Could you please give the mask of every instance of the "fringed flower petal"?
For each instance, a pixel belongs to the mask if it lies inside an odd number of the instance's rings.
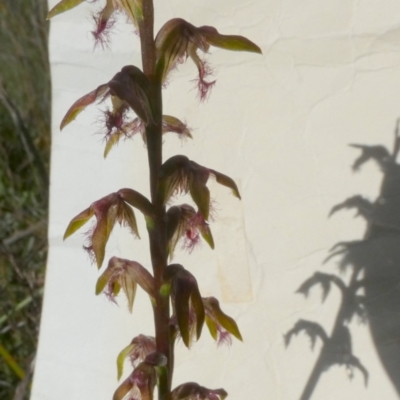
[[[115,296],[114,289],[116,284],[121,287],[127,297],[129,311],[132,312],[137,286],[138,285],[152,297],[154,297],[154,280],[150,273],[140,264],[136,262],[112,256],[106,269],[98,279],[96,286],[96,293],[97,295],[104,291],[111,300],[114,300]]]
[[[94,215],[96,219],[96,223],[88,233],[89,244],[85,247],[90,253],[94,255],[98,268],[100,268],[103,262],[105,253],[105,247],[111,233],[116,222],[122,225],[128,226],[135,235],[139,238],[135,215],[130,206],[137,208],[145,215],[147,222],[152,218],[153,212],[153,207],[149,201],[142,195],[132,189],[121,189],[121,190],[104,197],[92,203],[90,207],[86,209],[73,218],[69,224],[64,235],[64,240],[86,223]]]
[[[156,345],[155,338],[153,337],[140,334],[140,335],[135,337],[128,346],[123,349],[119,354],[117,358],[117,365],[118,379],[120,379],[122,375],[123,371],[123,365],[126,358],[129,358],[132,366],[135,367],[141,362],[145,360],[148,355],[156,351]]]
[[[261,49],[255,44],[246,38],[238,35],[222,35],[214,27],[205,26],[197,28],[188,22],[180,18],[175,18],[166,22],[159,31],[156,37],[156,49],[157,55],[156,72],[161,82],[165,82],[170,71],[174,69],[178,62],[186,58],[190,57],[196,65],[199,72],[197,83],[200,101],[206,99],[210,90],[214,85],[216,81],[209,81],[205,79],[211,75],[211,69],[197,54],[198,49],[207,54],[210,45],[228,50],[261,53]]]
[[[185,204],[178,206],[174,206],[169,209],[166,216],[167,220],[168,253],[171,259],[173,258],[173,254],[177,244],[182,238],[184,242],[184,249],[185,247],[190,253],[198,243],[199,243],[200,234],[213,250],[214,246],[214,242],[208,222],[204,218],[201,213],[196,211],[192,206]]]
[[[186,156],[179,155],[169,158],[162,166],[160,172],[160,191],[164,204],[168,202],[171,197],[175,194],[185,193],[189,192],[193,200],[196,204],[205,221],[209,220],[210,204],[210,192],[206,185],[211,173],[216,177],[217,182],[232,189],[233,194],[240,199],[240,195],[237,187],[232,179],[214,170],[206,168],[190,160]]]

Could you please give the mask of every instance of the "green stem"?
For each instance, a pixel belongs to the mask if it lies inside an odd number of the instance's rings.
[[[158,400],[170,400],[173,358],[169,326],[170,315],[169,296],[160,295],[160,289],[164,282],[164,271],[167,264],[167,245],[165,221],[165,208],[159,195],[159,173],[162,163],[162,103],[161,84],[155,75],[156,57],[156,52],[154,38],[154,9],[152,0],[143,0],[143,20],[139,23],[143,71],[152,85],[150,100],[154,116],[154,122],[146,127],[146,132],[150,180],[151,200],[156,210],[155,225],[149,230],[150,250],[156,290],[154,313],[156,343],[158,351],[164,354],[168,360],[167,373],[160,378],[158,389]]]

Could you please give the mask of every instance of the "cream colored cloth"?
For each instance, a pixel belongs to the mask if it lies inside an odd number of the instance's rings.
[[[242,202],[214,182],[210,186],[217,216],[211,224],[216,248],[213,252],[206,244],[189,255],[178,248],[174,261],[183,264],[197,277],[202,294],[219,297],[223,310],[237,320],[245,342],[234,340],[231,347],[217,347],[206,330],[190,351],[178,343],[174,384],[192,380],[211,388],[225,387],[231,400],[249,399],[298,400],[321,348],[320,340],[311,352],[309,339],[302,333],[293,338],[287,349],[282,336],[301,318],[320,323],[329,334],[341,299],[336,287],[322,304],[320,288],[312,289],[308,298],[294,292],[315,270],[337,275],[337,257],[322,264],[335,242],[362,239],[367,226],[361,218],[353,219],[354,210],[342,212],[328,219],[330,208],[357,193],[373,201],[378,194],[383,173],[371,162],[358,173],[352,173],[351,164],[361,153],[349,143],[392,145],[395,122],[400,114],[400,5],[398,1],[354,0],[233,0],[155,1],[157,31],[166,20],[180,16],[196,26],[213,25],[222,33],[243,35],[256,42],[263,50],[263,55],[230,52],[213,48],[207,56],[217,81],[208,101],[199,105],[193,85],[197,70],[189,60],[175,71],[164,93],[164,112],[186,121],[193,130],[193,139],[182,143],[173,133],[165,136],[165,158],[180,153],[203,165],[227,174],[237,182],[242,195]],[[90,107],[60,133],[58,126],[67,109],[77,99],[108,80],[126,64],[140,65],[139,40],[123,17],[119,18],[111,37],[111,50],[93,49],[91,13],[102,5],[88,2],[51,20],[50,47],[53,99],[49,252],[41,329],[31,400],[109,400],[117,386],[116,356],[138,333],[153,334],[151,308],[145,295],[139,290],[131,316],[121,295],[117,305],[93,293],[99,272],[82,249],[85,227],[63,243],[62,237],[69,220],[96,200],[123,187],[131,187],[148,195],[148,175],[146,150],[139,136],[121,143],[103,160],[104,141],[98,133],[101,114],[96,106]],[[391,399],[399,398],[378,359],[367,325],[350,324],[354,353],[371,373],[367,389],[358,370],[350,381],[343,366],[335,366],[321,376],[312,398],[316,400]],[[141,215],[137,213],[142,240],[133,240],[124,228],[114,230],[107,247],[106,258],[115,255],[149,265],[147,233]]]

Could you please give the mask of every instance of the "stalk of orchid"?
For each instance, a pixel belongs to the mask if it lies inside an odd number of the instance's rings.
[[[210,214],[210,193],[207,183],[211,176],[220,184],[231,190],[234,196],[240,199],[239,189],[231,178],[213,169],[202,166],[182,155],[163,160],[162,135],[171,131],[182,137],[193,137],[187,125],[174,116],[162,115],[162,91],[172,70],[190,57],[199,72],[196,82],[200,102],[207,98],[216,81],[209,80],[212,71],[200,53],[207,53],[211,46],[228,50],[261,53],[259,46],[242,36],[221,34],[215,28],[208,26],[196,27],[183,19],[175,18],[166,22],[154,37],[154,0],[106,0],[105,4],[94,16],[95,26],[93,34],[96,44],[103,48],[109,46],[109,32],[116,22],[118,12],[126,14],[139,34],[142,58],[142,69],[132,65],[125,66],[108,81],[76,101],[67,112],[61,123],[61,130],[74,120],[85,108],[94,104],[110,102],[111,108],[104,111],[105,157],[121,138],[130,138],[137,133],[141,135],[147,147],[149,170],[149,198],[131,188],[124,188],[95,201],[71,220],[64,235],[64,240],[94,218],[94,222],[88,232],[88,243],[84,246],[99,269],[103,266],[107,242],[116,223],[128,227],[134,236],[139,236],[134,209],[139,210],[145,219],[150,242],[151,269],[137,262],[113,256],[97,281],[96,294],[103,293],[114,301],[122,289],[128,300],[128,308],[131,313],[138,284],[148,294],[153,307],[155,331],[154,337],[140,334],[117,356],[118,379],[122,376],[125,359],[130,359],[132,371],[115,391],[113,400],[152,400],[157,386],[159,400],[222,400],[228,395],[224,389],[209,389],[191,381],[172,388],[174,364],[174,348],[178,338],[188,347],[200,337],[205,322],[212,337],[219,343],[230,343],[231,335],[242,341],[242,337],[235,321],[221,310],[218,300],[213,297],[202,298],[195,276],[178,263],[170,264],[178,242],[183,242],[190,252],[202,238],[213,250],[214,240],[209,226]],[[80,4],[85,0],[61,0],[48,14],[49,19]],[[194,204],[171,205],[172,199],[188,192]],[[132,111],[137,117],[131,118]]]

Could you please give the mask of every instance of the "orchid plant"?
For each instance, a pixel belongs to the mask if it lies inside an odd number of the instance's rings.
[[[222,400],[228,395],[224,389],[209,389],[191,381],[172,388],[174,364],[174,347],[179,338],[187,347],[199,339],[205,322],[211,335],[218,343],[230,341],[230,335],[243,340],[236,322],[222,311],[217,299],[213,297],[202,298],[195,276],[180,264],[170,262],[178,242],[183,241],[190,251],[202,238],[213,249],[214,241],[208,222],[210,218],[210,192],[206,184],[211,176],[220,184],[230,189],[235,196],[240,199],[239,189],[231,178],[213,169],[202,166],[180,154],[163,161],[162,134],[173,131],[182,137],[192,138],[190,130],[183,122],[162,112],[162,91],[172,70],[189,58],[193,61],[199,73],[196,81],[200,100],[205,100],[216,81],[210,80],[211,70],[200,54],[207,53],[211,45],[228,50],[261,53],[259,46],[242,36],[224,35],[211,26],[196,27],[183,19],[175,18],[166,22],[154,38],[154,17],[153,0],[106,0],[106,4],[94,17],[95,27],[93,32],[94,42],[102,47],[108,46],[110,29],[115,25],[117,13],[125,13],[134,26],[140,39],[143,69],[133,65],[125,66],[108,81],[76,101],[67,112],[61,123],[61,130],[75,119],[85,108],[97,102],[110,102],[112,107],[104,112],[105,156],[121,138],[129,138],[139,133],[146,144],[149,164],[149,198],[131,188],[123,188],[96,201],[72,219],[65,232],[64,240],[91,220],[95,220],[88,233],[89,241],[84,247],[89,253],[99,269],[103,267],[107,242],[116,223],[129,227],[133,235],[139,237],[134,208],[144,215],[149,237],[152,268],[147,269],[138,262],[112,256],[97,282],[96,294],[105,293],[113,302],[122,289],[128,300],[128,307],[131,312],[138,284],[148,294],[153,308],[155,329],[155,336],[140,335],[132,339],[131,343],[117,356],[118,378],[122,377],[122,368],[126,358],[132,363],[132,372],[116,389],[113,399],[151,400],[157,385],[159,400]],[[48,14],[49,19],[78,5],[86,0],[61,0]],[[189,193],[195,205],[171,205],[177,195]],[[135,118],[130,118],[131,110],[136,114]]]

